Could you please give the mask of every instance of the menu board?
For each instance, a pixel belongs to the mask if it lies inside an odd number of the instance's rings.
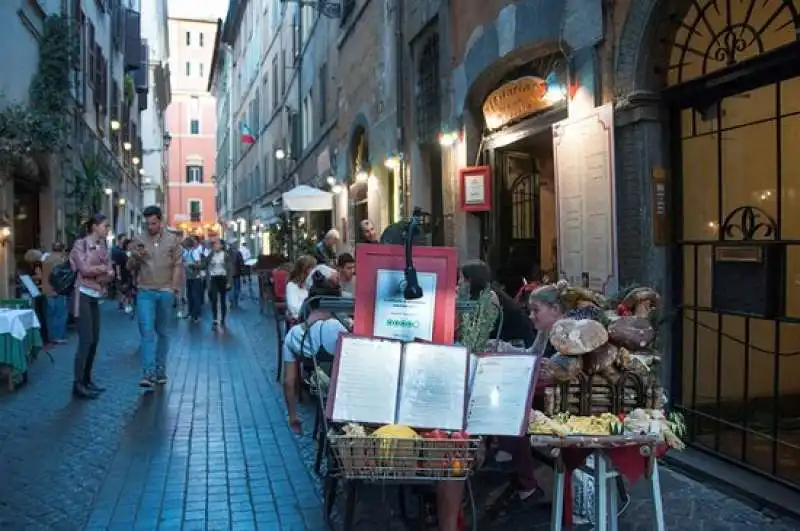
[[[558,259],[559,275],[574,285],[580,285],[599,292],[614,293],[618,287],[614,166],[613,123],[613,106],[609,104],[595,109],[590,115],[575,119],[568,119],[554,125],[553,129],[555,164],[558,231]]]

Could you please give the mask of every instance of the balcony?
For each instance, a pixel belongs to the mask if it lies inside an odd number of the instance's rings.
[[[200,212],[191,212],[190,215],[190,221],[193,222],[201,222],[202,220],[202,213]]]
[[[149,48],[146,39],[142,39],[141,52],[142,63],[140,68],[133,72],[133,78],[135,91],[138,95],[138,109],[140,112],[146,110],[148,105],[149,77],[150,73],[148,68]]]

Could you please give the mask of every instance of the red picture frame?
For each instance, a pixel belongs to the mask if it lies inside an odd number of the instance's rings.
[[[437,275],[432,342],[442,344],[452,344],[454,340],[456,320],[455,303],[458,278],[458,250],[451,247],[420,247],[414,246],[413,251],[414,264],[418,272],[433,273]],[[390,245],[358,244],[356,248],[356,261],[357,281],[356,285],[354,325],[353,335],[373,337],[377,274],[378,269],[405,271],[405,251],[402,245]]]
[[[491,210],[492,200],[492,180],[491,166],[482,166],[466,167],[459,170],[460,207],[462,211],[469,212],[487,212]]]

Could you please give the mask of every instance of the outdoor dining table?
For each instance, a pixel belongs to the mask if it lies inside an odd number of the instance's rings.
[[[9,388],[13,390],[14,384],[20,381],[27,372],[29,359],[39,351],[43,345],[40,330],[40,322],[34,310],[30,309],[0,309],[0,366],[8,367]]]

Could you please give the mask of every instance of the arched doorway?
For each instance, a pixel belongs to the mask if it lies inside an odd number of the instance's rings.
[[[796,66],[798,12],[793,2],[784,0],[694,0],[678,2],[661,26],[662,46],[657,53],[664,89],[662,94],[670,109],[673,168],[676,175],[674,195],[676,255],[674,266],[675,301],[681,310],[676,323],[674,395],[676,406],[685,412],[693,444],[791,484],[800,486],[800,231],[800,115],[800,69]]]
[[[369,146],[366,128],[360,125],[355,128],[351,137],[349,166],[351,182],[349,193],[351,217],[354,221],[352,225],[355,231],[355,242],[361,242],[359,227],[362,220],[369,219],[368,194],[370,169],[369,162]]]

